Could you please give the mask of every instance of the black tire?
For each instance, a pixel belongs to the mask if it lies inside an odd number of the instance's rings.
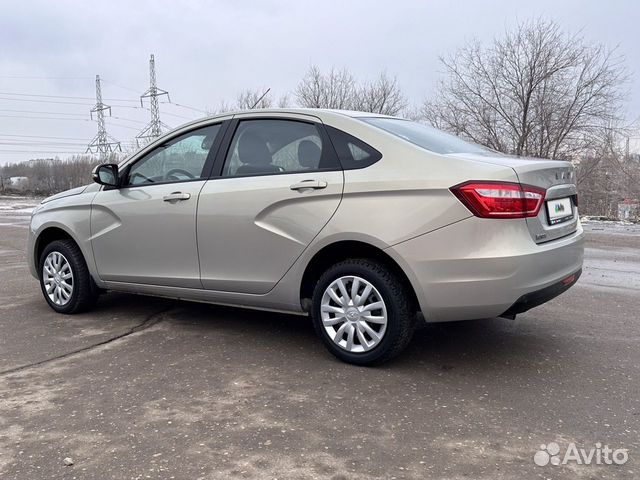
[[[312,317],[315,330],[329,351],[338,358],[348,363],[359,365],[377,365],[389,360],[402,352],[410,342],[415,328],[416,307],[410,293],[410,286],[384,264],[372,259],[348,259],[331,267],[321,275],[314,289],[312,301]],[[352,353],[334,343],[322,324],[321,311],[321,301],[327,287],[336,280],[345,276],[357,276],[372,284],[379,293],[386,306],[387,312],[387,323],[386,330],[379,344],[367,351],[358,353]]]
[[[91,309],[95,304],[98,297],[98,289],[89,272],[81,250],[73,240],[56,240],[47,245],[44,249],[39,260],[39,276],[41,288],[44,298],[52,309],[59,313],[66,314],[74,314]],[[70,297],[64,305],[57,304],[52,301],[47,293],[43,276],[43,272],[45,260],[52,252],[57,252],[63,255],[68,262],[73,275],[72,292]]]

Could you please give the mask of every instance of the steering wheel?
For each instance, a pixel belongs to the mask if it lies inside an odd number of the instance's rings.
[[[188,171],[180,168],[174,168],[167,172],[165,176],[165,180],[170,180],[168,179],[177,180],[181,180],[181,178],[177,177],[176,174],[182,175],[185,176],[189,179],[195,179],[196,177]]]

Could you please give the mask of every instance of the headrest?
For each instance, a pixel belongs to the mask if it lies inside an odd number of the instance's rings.
[[[321,154],[321,150],[316,143],[310,140],[304,140],[299,143],[298,148],[298,159],[300,166],[307,168],[318,168],[320,162]]]
[[[252,132],[245,132],[240,138],[238,144],[238,154],[240,162],[244,164],[257,165],[267,165],[272,163],[272,157],[265,141],[258,135]]]

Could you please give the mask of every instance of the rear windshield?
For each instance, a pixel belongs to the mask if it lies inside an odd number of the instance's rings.
[[[455,136],[416,122],[401,119],[378,117],[364,117],[359,119],[365,122],[388,132],[434,153],[443,154],[470,153],[484,155],[493,154],[495,153],[479,145],[465,141]]]

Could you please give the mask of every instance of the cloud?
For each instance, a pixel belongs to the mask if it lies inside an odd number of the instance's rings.
[[[215,107],[223,100],[233,101],[241,89],[271,87],[277,96],[293,89],[309,65],[347,67],[360,79],[370,78],[383,69],[396,77],[410,99],[417,103],[432,91],[439,74],[438,56],[451,52],[471,36],[489,40],[517,21],[532,16],[550,16],[572,31],[583,28],[587,40],[622,46],[632,71],[640,71],[640,57],[634,52],[637,42],[635,21],[640,15],[640,4],[631,1],[619,2],[603,11],[600,5],[571,0],[559,4],[552,0],[543,0],[530,4],[500,0],[490,2],[401,0],[394,2],[328,0],[317,2],[302,0],[250,1],[101,1],[39,1],[5,2],[0,20],[0,91],[79,96],[92,96],[96,73],[104,78],[104,97],[134,99],[148,87],[148,54],[156,54],[159,86],[170,91],[173,101],[202,108]],[[89,122],[10,119],[0,116],[0,131],[41,135],[92,136],[96,127]],[[87,113],[89,106],[0,101],[0,109],[28,109]],[[113,135],[125,141],[136,135],[135,122],[114,120],[110,123],[128,124],[130,128],[113,126]],[[113,108],[119,117],[145,122],[145,111]],[[51,79],[7,79],[1,75],[43,76]],[[631,113],[640,114],[640,98],[634,96],[630,107]],[[168,111],[189,116],[194,112],[163,106]],[[0,161],[20,159],[26,155],[0,155]],[[181,120],[167,116],[166,123],[175,124]],[[631,88],[638,92],[638,80]]]

